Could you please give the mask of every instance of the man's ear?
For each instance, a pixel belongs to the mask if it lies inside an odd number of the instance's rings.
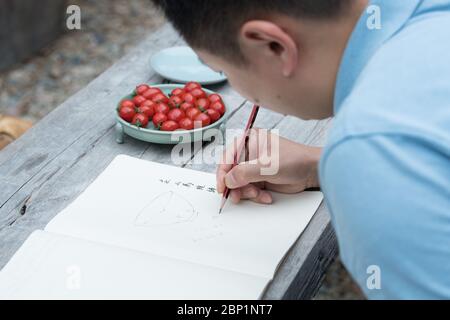
[[[293,39],[289,34],[276,24],[269,21],[251,20],[242,25],[239,36],[239,40],[242,50],[248,59],[264,54],[269,59],[278,59],[282,67],[282,72],[283,76],[287,77],[291,76],[297,67],[298,59],[298,49],[297,45]]]

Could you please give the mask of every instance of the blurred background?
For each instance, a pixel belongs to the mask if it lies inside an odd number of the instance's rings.
[[[65,100],[84,87],[135,46],[164,23],[164,18],[152,6],[149,0],[76,0],[68,2],[64,0],[1,0],[0,6],[0,150],[16,139],[35,123],[45,116]],[[323,284],[315,299],[364,299],[338,259],[336,260],[329,269]],[[81,30],[66,30],[66,9],[69,4],[81,7]]]

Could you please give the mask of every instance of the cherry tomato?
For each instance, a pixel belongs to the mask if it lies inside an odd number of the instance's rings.
[[[201,124],[201,127],[205,127],[211,124],[211,119],[207,114],[201,113],[195,117],[194,122],[194,126],[198,124],[197,123]]]
[[[139,113],[135,115],[132,121],[132,124],[138,126],[136,127],[144,128],[148,125],[149,121],[149,119],[146,115],[142,113]]]
[[[141,95],[148,100],[152,100],[150,99],[155,95],[159,93],[162,93],[161,89],[157,88],[150,88]]]
[[[147,100],[146,102],[145,102],[138,108],[139,112],[143,113],[144,114],[151,119],[155,112],[155,103],[152,102]]]
[[[194,104],[188,102],[184,102],[180,105],[180,109],[186,112],[189,108],[191,108],[195,107]]]
[[[147,91],[149,88],[150,90],[150,86],[147,85],[147,84],[144,84],[137,86],[135,91],[137,95],[143,95],[143,93]]]
[[[184,102],[187,102],[195,104],[196,98],[190,93],[186,93],[181,96]]]
[[[186,92],[181,88],[176,88],[174,89],[173,89],[170,95],[171,97],[176,96],[180,96]]]
[[[128,100],[123,100],[120,105],[120,107],[127,107],[134,108],[135,106],[134,102],[131,100],[130,100],[126,99]]]
[[[178,129],[179,128],[179,124],[176,122],[172,120],[168,120],[168,121],[163,122],[160,128],[160,130],[165,131],[174,131]]]
[[[221,115],[219,112],[213,109],[207,109],[205,112],[205,114],[209,116],[211,120],[212,124],[213,123],[220,119]]]
[[[210,94],[208,98],[211,103],[218,102],[222,102],[222,99],[220,95],[216,94]]]
[[[162,93],[157,93],[151,97],[151,101],[158,103],[169,103],[169,98]]]
[[[196,101],[196,106],[202,111],[203,111],[209,108],[211,103],[210,102],[207,98],[201,98]]]
[[[199,88],[196,88],[189,93],[193,95],[195,99],[205,98],[207,97],[206,92]]]
[[[183,99],[179,96],[171,96],[170,100],[169,98],[169,103],[168,103],[171,108],[179,108],[182,103],[183,103]]]
[[[134,104],[138,107],[140,107],[141,104],[145,101],[147,100],[142,96],[138,95],[134,97],[133,100]]]
[[[176,109],[171,109],[167,115],[169,120],[175,121],[177,122],[186,117],[186,116],[185,112],[181,110],[176,108]]]
[[[155,109],[155,113],[161,113],[165,114],[169,113],[170,109],[170,107],[165,103],[160,103],[156,105],[154,109]]]
[[[144,106],[149,106],[156,107],[157,104],[149,100],[144,101],[141,105],[141,107]]]
[[[225,105],[221,102],[215,102],[211,104],[209,108],[212,109],[216,110],[217,111],[222,115],[225,113]]]
[[[205,92],[200,88],[197,88],[193,89],[190,93],[197,99],[202,98],[206,98],[207,96]]]
[[[190,92],[194,89],[199,88],[201,89],[201,85],[199,83],[195,82],[187,82],[184,88],[185,93],[186,92]]]
[[[190,130],[194,129],[194,123],[191,119],[186,117],[180,120],[179,123],[180,128],[181,128],[185,130]]]
[[[125,105],[121,107],[120,106],[119,113],[120,117],[124,120],[128,122],[132,122],[133,119],[136,114],[135,108],[133,103],[133,107],[128,106],[130,105]]]
[[[194,120],[200,113],[201,115],[201,111],[197,108],[194,107],[189,109],[186,112],[186,116],[192,120]]]
[[[159,128],[162,123],[168,120],[167,115],[162,113],[156,113],[153,117],[153,123],[155,126],[155,127]]]

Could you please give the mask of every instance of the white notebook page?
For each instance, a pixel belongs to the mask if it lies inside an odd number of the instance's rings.
[[[264,278],[272,278],[280,261],[298,237],[306,227],[322,200],[322,194],[318,192],[307,192],[295,195],[274,194],[275,203],[269,206],[246,202],[234,206],[229,200],[222,215],[217,214],[221,198],[213,189],[215,185],[215,175],[146,161],[126,156],[118,156],[98,178],[70,205],[53,219],[44,230],[86,240],[178,259],[206,266],[210,266]]]
[[[148,254],[122,249],[40,231],[36,231],[29,238],[0,273],[0,299],[196,299],[257,299],[262,293],[269,280],[242,274]]]

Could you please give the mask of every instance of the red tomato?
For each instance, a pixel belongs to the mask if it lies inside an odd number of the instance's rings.
[[[197,99],[202,98],[206,98],[207,96],[205,92],[200,88],[197,88],[193,89],[190,93]]]
[[[128,100],[123,100],[120,105],[120,107],[127,107],[134,108],[135,106],[134,102],[131,100],[130,100],[126,99]]]
[[[139,112],[140,112],[146,115],[147,117],[152,118],[155,112],[155,108],[154,110],[155,104],[152,102],[147,100],[146,102],[145,102],[138,108]]]
[[[154,109],[155,109],[155,113],[161,113],[165,114],[169,113],[170,109],[170,107],[165,103],[160,103],[156,105]]]
[[[141,104],[145,101],[147,100],[142,96],[138,95],[134,97],[133,100],[134,104],[138,107],[140,107]]]
[[[194,123],[191,119],[186,117],[186,118],[180,120],[179,123],[180,128],[181,128],[185,130],[190,130],[194,129]]]
[[[149,88],[150,90],[150,86],[147,85],[147,84],[144,84],[137,86],[135,91],[137,95],[143,95],[143,93],[147,91]]]
[[[218,102],[222,102],[222,99],[220,95],[216,94],[213,94],[209,95],[208,99],[209,99],[211,103]]]
[[[141,95],[148,100],[152,100],[150,99],[155,95],[159,93],[162,93],[161,89],[157,88],[150,88]]]
[[[185,112],[181,110],[176,108],[176,109],[171,109],[167,115],[169,120],[175,121],[177,122],[186,117],[186,116]]]
[[[207,98],[201,98],[196,101],[196,105],[199,109],[203,111],[209,108],[211,103],[210,102]]]
[[[169,103],[169,98],[162,93],[157,93],[151,97],[151,101],[158,103]]]
[[[194,104],[188,102],[184,102],[180,105],[180,109],[186,112],[189,109],[195,107]]]
[[[146,115],[142,113],[139,113],[135,115],[132,121],[132,124],[138,126],[136,127],[144,128],[148,125],[149,121],[149,119]]]
[[[168,103],[171,108],[179,108],[180,106],[183,102],[182,98],[179,96],[171,96],[170,100],[169,98],[169,103]]]
[[[210,109],[213,109],[217,111],[222,115],[225,113],[225,105],[221,102],[215,102],[210,105]]]
[[[196,98],[190,93],[186,93],[181,96],[184,102],[187,102],[195,104]]]
[[[186,83],[186,84],[184,88],[185,92],[190,92],[194,89],[199,88],[201,88],[201,85],[199,83],[195,82],[190,82]]]
[[[201,124],[201,127],[205,127],[211,124],[211,118],[207,115],[203,113],[201,113],[195,117],[194,121],[194,125],[197,125],[197,123]]]
[[[221,115],[219,112],[213,109],[208,109],[204,112],[210,117],[212,123],[213,123],[220,119]]]
[[[136,113],[134,105],[131,107],[127,105],[120,107],[119,112],[120,117],[124,120],[128,122],[132,122],[133,119],[136,114]]]
[[[160,130],[165,131],[174,131],[178,129],[179,128],[179,124],[177,122],[170,120],[163,122],[160,128]]]
[[[173,89],[170,95],[171,97],[176,96],[180,96],[186,92],[181,88],[176,88],[174,89]]]
[[[141,105],[141,107],[144,106],[152,106],[153,108],[156,107],[156,103],[153,102],[149,100],[144,101]]]
[[[156,127],[159,128],[162,123],[168,120],[167,115],[162,113],[156,113],[153,117],[153,122]]]
[[[192,120],[194,120],[200,113],[201,115],[201,111],[198,109],[194,107],[189,109],[186,112],[186,116]]]

